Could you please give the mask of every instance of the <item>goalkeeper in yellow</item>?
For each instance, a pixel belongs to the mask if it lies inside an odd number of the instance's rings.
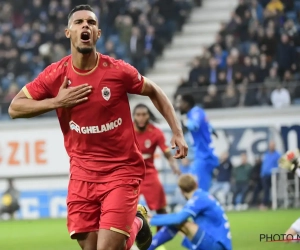
[[[299,148],[295,150],[286,152],[279,160],[279,167],[286,170],[296,174],[299,178],[300,176],[300,153]],[[293,235],[295,240],[300,238],[300,218],[298,218],[290,227],[285,233],[286,239],[287,240],[292,239],[288,236]]]
[[[8,214],[11,220],[12,219],[14,218],[14,213],[19,210],[20,206],[19,205],[19,193],[14,187],[12,179],[8,179],[8,186],[7,190],[3,193],[0,202],[0,216],[2,216],[4,214]]]

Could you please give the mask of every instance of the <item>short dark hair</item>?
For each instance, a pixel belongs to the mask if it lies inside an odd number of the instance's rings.
[[[184,94],[186,95],[182,95],[181,97],[184,102],[189,103],[187,104],[191,107],[194,107],[195,106],[195,102],[194,97],[190,94]]]
[[[84,10],[88,10],[89,11],[94,12],[91,6],[89,5],[78,5],[76,6],[69,12],[68,17],[68,21],[74,13],[78,11]]]
[[[140,103],[141,104],[137,104],[134,109],[133,111],[133,115],[134,115],[137,109],[141,108],[145,108],[147,111],[150,117],[150,120],[154,122],[158,123],[159,121],[149,108],[149,107],[144,104]]]

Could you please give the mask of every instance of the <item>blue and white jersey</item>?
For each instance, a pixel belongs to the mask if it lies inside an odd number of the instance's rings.
[[[187,119],[186,124],[185,124],[187,128],[191,133],[193,137],[193,142],[195,158],[199,157],[203,159],[204,158],[215,157],[214,152],[214,148],[212,144],[212,140],[211,136],[213,128],[212,127],[208,120],[207,116],[205,112],[202,108],[198,107],[193,107],[187,114]]]

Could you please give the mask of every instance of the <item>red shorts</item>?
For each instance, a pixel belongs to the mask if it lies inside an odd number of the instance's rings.
[[[94,183],[70,179],[69,184],[67,202],[68,215],[67,222],[68,230],[71,238],[75,239],[77,233],[81,233],[97,231],[100,229],[106,229],[121,233],[129,237],[134,219],[136,215],[139,192],[140,181],[135,179],[125,179],[104,183]]]
[[[154,172],[146,172],[146,175],[140,186],[140,194],[144,194],[143,195],[150,210],[158,210],[166,207],[166,198],[164,190],[162,185],[159,179],[158,173],[153,171]]]

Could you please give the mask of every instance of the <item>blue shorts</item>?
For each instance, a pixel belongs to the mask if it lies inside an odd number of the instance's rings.
[[[226,249],[222,244],[218,242],[211,236],[199,228],[197,232],[192,241],[185,237],[182,242],[182,246],[191,250],[226,250]]]

